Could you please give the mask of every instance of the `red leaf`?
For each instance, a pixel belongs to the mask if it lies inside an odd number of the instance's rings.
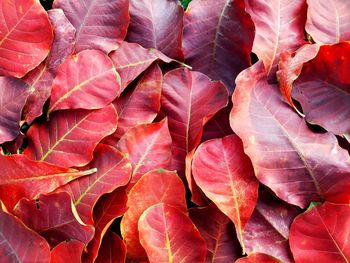
[[[246,68],[250,65],[250,55],[254,38],[254,25],[250,17],[245,11],[244,0],[221,0],[217,1],[205,0],[193,0],[190,4],[185,14],[184,23],[184,35],[183,46],[186,63],[192,66],[194,70],[198,70],[216,80],[222,80],[228,89],[232,92],[235,86],[234,80],[240,71]]]
[[[118,149],[123,152],[128,154],[133,167],[132,177],[129,185],[129,189],[136,183],[143,174],[157,168],[161,168],[166,169],[170,168],[171,156],[171,140],[166,119],[158,123],[146,124],[139,125],[128,130],[119,141],[117,145]]]
[[[93,157],[93,151],[100,140],[115,131],[117,124],[117,114],[115,109],[111,104],[102,109],[91,111],[86,110],[66,111],[55,112],[50,117],[50,123],[34,124],[29,130],[27,134],[28,138],[28,148],[23,152],[29,157],[33,159],[45,161],[66,167],[79,166],[86,165]]]
[[[110,146],[102,144],[99,144],[94,151],[94,158],[87,166],[80,168],[84,170],[93,168],[97,168],[97,172],[92,175],[80,178],[61,187],[58,191],[64,191],[69,192],[72,197],[73,201],[82,220],[85,224],[93,225],[93,209],[97,201],[103,194],[111,192],[117,188],[126,185],[130,179],[132,169],[131,164],[127,157],[116,149]]]
[[[281,261],[269,255],[261,253],[254,253],[246,257],[241,258],[235,261],[235,263],[281,263]]]
[[[124,214],[128,208],[127,207],[127,197],[126,193],[125,188],[119,188],[114,191],[101,197],[95,207],[94,214],[95,230],[95,234],[93,240],[89,244],[87,248],[88,253],[83,255],[83,262],[93,262],[96,258],[101,245],[102,239],[110,226],[116,218]]]
[[[112,136],[118,139],[129,129],[143,123],[151,123],[157,115],[160,109],[160,102],[163,79],[162,73],[158,65],[154,63],[145,73],[139,81],[135,89],[124,92],[122,96],[113,102],[113,103],[117,110],[118,114],[118,127],[116,132]]]
[[[10,141],[14,140],[19,134],[20,127],[19,125],[21,118],[21,113],[24,106],[27,98],[29,94],[29,88],[27,84],[22,81],[18,79],[11,77],[0,77],[0,144]]]
[[[255,25],[256,31],[253,47],[253,51],[263,62],[267,73],[270,79],[274,79],[274,75],[277,69],[278,60],[280,55],[283,50],[289,50],[293,52],[306,42],[304,39],[304,27],[306,19],[306,14],[307,6],[305,0],[297,0],[293,1],[285,0],[245,0],[247,11],[250,14]]]
[[[72,204],[71,198],[69,194],[65,192],[60,193],[55,193],[47,195],[42,195],[36,200],[21,199],[13,210],[14,214],[18,217],[30,228],[34,230],[47,239],[50,245],[53,247],[66,240],[75,239],[80,241],[85,244],[86,244],[93,238],[94,230],[92,226],[83,225],[80,219],[77,215]]]
[[[121,77],[121,84],[123,91],[127,86],[131,82],[151,65],[155,60],[161,60],[167,63],[171,62],[172,60],[157,50],[153,49],[146,49],[138,44],[134,43],[122,42],[117,50],[113,51],[110,55],[114,65]]]
[[[22,146],[26,137],[25,136],[21,131],[14,141],[4,143],[2,146],[2,148],[5,148],[7,152],[10,152],[11,154],[15,154],[19,153],[20,149]]]
[[[341,135],[349,138],[350,134],[350,77],[348,73],[350,58],[350,44],[346,42],[334,45],[321,46],[319,51],[316,57],[303,65],[300,65],[303,69],[298,79],[293,84],[293,97],[299,101],[306,116],[307,121],[320,125],[330,132]]]
[[[99,255],[96,260],[95,262],[98,263],[104,263],[108,262],[119,263],[124,263],[126,259],[126,248],[125,244],[120,238],[118,235],[112,232],[108,232],[104,238],[101,247]]]
[[[191,219],[198,229],[201,235],[205,239],[207,246],[207,251],[206,262],[217,263],[232,262],[239,257],[242,253],[241,248],[236,236],[234,226],[230,219],[226,216],[212,203],[208,207],[202,208],[194,208],[190,209],[189,215]]]
[[[200,145],[196,151],[193,159],[192,168],[193,175],[196,182],[209,199],[213,201],[223,213],[227,215],[235,224],[239,240],[243,245],[242,235],[243,229],[253,212],[258,196],[258,188],[259,184],[254,175],[254,171],[250,159],[244,154],[242,142],[237,135],[231,135],[220,139],[212,139]]]
[[[204,262],[206,254],[206,243],[196,228],[186,214],[176,208],[166,204],[162,203],[153,206],[147,209],[140,218],[138,225],[140,237],[140,241],[147,253],[150,262],[182,262],[186,263],[199,262]]]
[[[203,125],[218,111],[222,108],[227,105],[228,94],[226,89],[222,83],[210,81],[207,76],[199,72],[190,71],[185,69],[176,69],[169,72],[165,75],[161,101],[163,113],[167,116],[169,123],[169,128],[173,142],[172,150],[173,156],[173,169],[177,169],[182,176],[184,174],[185,164],[185,158],[187,153],[196,148],[200,141],[202,133]]]
[[[175,171],[155,170],[143,175],[139,181],[134,186],[129,193],[127,205],[129,208],[122,219],[121,224],[121,230],[123,238],[127,246],[127,252],[129,257],[140,258],[146,257],[145,252],[139,242],[138,228],[137,226],[139,218],[144,211],[151,206],[159,203],[163,203],[171,205],[178,208],[182,211],[186,212],[186,203],[184,186],[181,180],[177,175]]]
[[[59,244],[54,248],[52,249],[51,254],[51,258],[50,263],[64,263],[68,262],[75,263],[80,263],[81,261],[81,255],[83,251],[85,245],[81,242],[76,240],[71,240],[73,241],[63,242]]]
[[[48,54],[52,44],[53,38],[52,28],[48,18],[47,14],[41,5],[37,0],[8,0],[2,2],[0,6],[0,19],[3,23],[0,23],[0,75],[19,77],[23,76],[42,62]]]
[[[48,11],[49,18],[54,30],[54,38],[51,50],[47,59],[36,68],[24,77],[24,81],[30,85],[32,90],[31,94],[29,96],[23,111],[24,118],[28,124],[32,124],[33,120],[42,114],[42,109],[44,104],[50,95],[52,83],[57,72],[59,66],[73,51],[74,44],[75,30],[66,17],[61,9],[53,9]]]
[[[179,2],[175,0],[130,0],[130,25],[128,29],[127,39],[128,41],[137,43],[146,48],[154,48],[160,51],[166,55],[172,58],[181,60],[183,56],[182,54],[181,47],[183,24],[183,16],[184,12]]]
[[[245,245],[248,255],[254,255],[256,252],[269,254],[281,260],[286,263],[290,262],[290,263],[294,262],[288,244],[289,228],[294,218],[300,212],[294,207],[290,206],[263,192],[260,192],[258,202],[254,211],[244,230],[243,235]]]
[[[340,205],[328,203],[325,203],[311,208],[296,218],[291,226],[290,235],[290,245],[296,262],[301,262],[305,263],[314,262],[316,258],[319,263],[334,262],[349,262],[350,260],[349,230],[350,220],[350,205]]]
[[[49,246],[45,239],[41,237],[36,233],[29,229],[19,220],[15,217],[0,210],[0,257],[2,262],[32,262],[40,259],[40,261],[45,262],[49,262],[50,258],[50,251]]]
[[[113,101],[120,93],[120,78],[117,72],[108,56],[101,52],[96,50],[85,50],[65,60],[65,62],[61,65],[53,82],[48,114],[53,111],[61,109],[98,109],[104,107]]]
[[[119,1],[101,0],[97,1],[93,0],[78,1],[72,0],[55,0],[53,4],[53,8],[62,8],[69,20],[76,29],[76,38],[75,51],[79,52],[85,49],[95,49],[103,51],[107,54],[118,47],[118,42],[125,38],[129,22],[129,0],[117,0]]]
[[[247,155],[251,158],[257,178],[264,184],[273,190],[279,198],[304,208],[313,200],[326,200],[347,204],[350,197],[349,189],[350,185],[350,166],[348,153],[338,146],[336,138],[331,133],[320,134],[311,132],[305,123],[287,104],[283,102],[276,86],[268,84],[262,63],[258,63],[243,72],[236,79],[237,85],[233,98],[233,108],[230,119],[232,129],[242,138]]]
[[[34,199],[40,194],[44,194],[52,192],[57,188],[81,176],[88,175],[97,171],[94,169],[87,171],[81,171],[59,167],[43,162],[32,161],[23,155],[16,155],[6,156],[0,155],[0,166],[2,170],[0,178],[0,198],[8,209],[12,210],[13,206],[23,197],[30,199]]]
[[[325,44],[330,44],[342,42],[350,40],[350,32],[349,27],[350,19],[349,15],[350,9],[350,1],[334,0],[327,2],[320,1],[314,0],[307,0],[308,7],[307,18],[305,29],[311,35],[313,39],[316,43]]]

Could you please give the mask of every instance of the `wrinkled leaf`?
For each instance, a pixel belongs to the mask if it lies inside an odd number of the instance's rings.
[[[66,242],[62,242],[52,249],[51,254],[51,258],[50,263],[64,263],[68,262],[75,263],[80,263],[81,257],[84,247],[84,243],[81,242],[76,240]]]

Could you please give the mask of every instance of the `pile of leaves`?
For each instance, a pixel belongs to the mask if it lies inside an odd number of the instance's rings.
[[[55,0],[48,11],[36,0],[0,0],[0,201],[0,262],[210,262],[350,262],[350,160],[349,155],[350,117],[350,0],[192,0],[186,9],[176,0]]]

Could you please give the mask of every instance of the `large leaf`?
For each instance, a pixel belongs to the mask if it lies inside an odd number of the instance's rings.
[[[251,16],[255,24],[256,32],[253,47],[253,52],[263,61],[266,71],[269,76],[269,79],[273,79],[277,68],[278,61],[280,54],[283,50],[294,51],[305,43],[304,36],[304,27],[306,19],[306,12],[307,8],[305,0],[297,0],[293,1],[285,0],[245,0],[247,11]]]
[[[22,81],[12,77],[0,77],[0,144],[5,142],[14,140],[19,134],[19,125],[21,118],[21,113],[24,106],[27,98],[29,94],[29,88],[27,84]]]
[[[78,1],[72,0],[55,0],[53,4],[53,8],[62,8],[69,20],[76,29],[77,32],[76,37],[75,51],[78,52],[87,49],[96,49],[108,53],[118,47],[118,42],[124,39],[129,23],[129,0],[117,0],[119,1],[101,0],[97,1],[93,0]]]
[[[282,99],[276,85],[268,85],[262,63],[258,63],[243,72],[236,79],[237,85],[233,98],[233,109],[230,116],[231,126],[235,133],[242,138],[247,155],[251,158],[257,178],[275,192],[277,196],[286,201],[304,208],[313,200],[326,200],[343,203],[348,203],[350,196],[350,165],[348,153],[338,146],[335,136],[329,133],[321,134],[311,132],[305,123]]]
[[[254,253],[246,257],[241,258],[235,261],[235,263],[281,263],[281,261],[269,255],[261,253]]]
[[[46,60],[24,77],[24,81],[31,86],[31,93],[29,96],[23,111],[23,115],[25,120],[28,124],[32,123],[34,119],[41,115],[43,106],[51,93],[51,86],[59,66],[73,51],[74,45],[75,29],[68,20],[61,9],[53,9],[48,11],[49,18],[54,30],[54,40],[49,55]]]
[[[248,255],[254,255],[255,252],[271,255],[286,263],[290,263],[294,262],[293,258],[290,251],[288,243],[289,232],[289,228],[294,218],[299,212],[296,208],[288,205],[273,197],[265,192],[259,192],[259,199],[254,212],[247,224],[244,230],[243,236],[245,245]]]
[[[109,55],[113,62],[113,63],[121,77],[122,89],[124,90],[129,83],[131,82],[151,65],[155,60],[161,60],[168,63],[172,61],[172,60],[157,50],[153,49],[146,49],[136,43],[122,42],[117,50],[113,51]]]
[[[93,239],[88,245],[87,249],[87,253],[83,255],[83,262],[93,262],[97,258],[100,247],[103,239],[108,229],[116,218],[124,214],[127,210],[127,196],[125,188],[119,188],[114,191],[101,197],[96,205],[93,216],[95,224],[95,234]]]
[[[205,75],[199,72],[191,71],[184,69],[176,69],[169,72],[165,75],[161,101],[163,113],[168,117],[169,127],[173,142],[172,148],[173,158],[172,168],[177,169],[183,175],[185,167],[185,158],[187,153],[196,148],[200,141],[204,124],[218,111],[227,104],[228,97],[228,93],[224,85],[219,82],[213,82]]]
[[[86,110],[64,111],[56,112],[51,115],[49,123],[39,123],[32,126],[27,133],[28,137],[28,148],[23,152],[32,159],[45,161],[67,167],[78,166],[82,166],[88,163],[93,157],[93,150],[101,139],[112,133],[116,130],[117,122],[117,114],[115,109],[111,104],[103,109],[91,111]]]
[[[99,144],[94,151],[94,159],[86,166],[79,169],[85,170],[93,168],[97,168],[97,172],[95,174],[85,177],[80,178],[60,188],[59,191],[66,191],[71,194],[73,201],[82,220],[85,224],[93,225],[93,209],[97,201],[103,194],[111,192],[117,188],[125,185],[129,182],[132,168],[130,162],[127,157],[116,149],[110,146],[102,144]]]
[[[64,263],[69,262],[76,263],[81,262],[81,257],[84,247],[84,243],[81,242],[76,240],[72,240],[67,242],[62,242],[52,249],[50,263]]]
[[[120,78],[109,57],[100,51],[94,50],[85,50],[65,60],[58,70],[57,75],[52,84],[52,91],[50,99],[49,113],[56,110],[63,109],[99,109],[111,103],[120,93]]]
[[[239,240],[243,243],[242,236],[243,229],[253,212],[258,196],[258,189],[259,183],[255,177],[253,167],[249,157],[244,154],[242,142],[237,135],[231,135],[220,139],[213,139],[203,143],[197,149],[193,158],[192,169],[193,175],[196,182],[209,199],[213,201],[223,213],[227,215],[235,224]]]
[[[172,206],[162,203],[149,208],[141,215],[138,225],[139,229],[140,241],[147,253],[148,257],[151,262],[181,262],[185,263],[200,262],[204,262],[206,255],[206,245],[205,241],[201,236],[199,232],[185,213]]]
[[[349,231],[350,219],[350,205],[340,205],[329,203],[322,204],[311,208],[296,218],[293,223],[290,232],[290,245],[296,262],[310,263],[315,261],[316,258],[319,263],[334,262],[350,262],[350,235]]]
[[[0,41],[0,75],[20,77],[24,76],[29,71],[39,65],[45,58],[47,56],[52,44],[53,38],[52,28],[48,18],[47,14],[41,5],[37,0],[8,0],[4,1],[1,1],[0,10]]]
[[[59,167],[43,162],[32,161],[23,155],[16,155],[6,156],[0,155],[0,165],[1,169],[0,184],[0,198],[7,208],[7,209],[11,210],[16,203],[23,197],[30,199],[36,198],[41,193],[45,194],[53,191],[57,188],[81,176],[88,175],[97,171],[95,169],[80,172],[76,170]]]
[[[146,48],[155,48],[171,58],[180,59],[183,57],[181,47],[183,24],[183,16],[184,12],[180,4],[177,0],[130,0],[130,25],[128,29],[127,39],[128,41],[137,43]]]
[[[183,47],[186,63],[193,67],[193,69],[203,72],[213,79],[223,81],[228,89],[232,92],[235,86],[234,80],[238,73],[250,65],[250,55],[254,38],[254,25],[250,17],[245,11],[244,0],[220,0],[216,1],[206,0],[193,0],[190,4],[185,14],[184,21],[184,32]]]
[[[201,235],[205,239],[207,246],[207,251],[206,262],[217,263],[232,262],[239,257],[242,253],[241,248],[236,236],[234,226],[230,219],[226,216],[212,203],[208,207],[202,208],[193,208],[189,210],[189,216],[198,229]]]
[[[350,58],[350,43],[341,43],[334,45],[329,45],[321,46],[315,58],[304,64],[299,63],[302,68],[300,76],[293,84],[292,96],[299,101],[308,122],[319,124],[327,130],[336,134],[344,135],[350,139],[350,77],[348,73]]]
[[[136,258],[145,258],[146,256],[145,252],[139,242],[138,221],[142,213],[151,206],[160,203],[165,203],[178,208],[182,211],[186,212],[186,203],[184,186],[181,180],[174,171],[156,170],[145,174],[141,178],[134,186],[129,193],[127,205],[129,208],[122,219],[121,224],[121,231],[123,238],[126,243],[128,256]]]
[[[314,0],[307,0],[308,8],[307,15],[307,19],[305,29],[312,37],[315,42],[321,44],[332,44],[350,40],[350,30],[349,28],[350,18],[349,14],[350,10],[350,2],[341,0],[322,1]]]
[[[171,145],[172,141],[170,136],[166,119],[158,123],[142,124],[130,129],[126,132],[117,144],[118,149],[123,152],[128,154],[133,167],[132,176],[129,187],[132,187],[139,179],[143,174],[157,168],[169,169],[171,161]]]
[[[66,240],[71,239],[75,239],[80,241],[85,244],[86,244],[93,238],[94,230],[92,226],[83,225],[79,217],[77,217],[72,204],[70,195],[65,192],[61,193],[55,193],[47,195],[42,195],[36,200],[21,199],[14,209],[13,213],[18,217],[30,228],[34,230],[42,236],[46,238],[51,246],[53,247]]]
[[[115,263],[124,263],[126,259],[126,248],[125,244],[118,235],[110,231],[109,231],[104,238],[101,247],[99,254],[95,262],[98,263],[114,262]]]
[[[50,262],[50,251],[49,246],[45,239],[41,237],[36,233],[29,229],[19,220],[15,217],[11,215],[4,212],[0,208],[0,257],[2,262],[32,262],[38,260],[42,262]]]

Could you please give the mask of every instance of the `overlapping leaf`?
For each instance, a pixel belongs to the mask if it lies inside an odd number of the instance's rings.
[[[27,84],[22,81],[15,78],[9,77],[0,77],[0,144],[10,141],[14,140],[18,136],[19,132],[19,125],[21,117],[21,113],[24,106],[27,98],[29,94],[29,88]]]
[[[84,248],[84,243],[81,242],[76,240],[72,240],[67,242],[62,242],[52,249],[50,263],[55,263],[76,262],[80,262],[82,253]]]
[[[120,78],[114,67],[112,62],[107,55],[99,51],[93,50],[85,50],[77,54],[66,59],[59,69],[52,85],[52,91],[50,101],[49,112],[62,109],[99,109],[111,103],[120,93]]]
[[[140,241],[147,253],[148,257],[151,262],[182,262],[186,263],[197,262],[204,262],[206,255],[206,244],[204,240],[189,218],[180,210],[172,206],[162,203],[161,204],[150,206],[142,215],[138,223]]]
[[[32,159],[45,161],[66,167],[78,166],[82,166],[88,163],[93,157],[93,150],[101,139],[112,133],[116,130],[117,122],[117,114],[114,106],[110,105],[98,110],[89,111],[87,110],[63,111],[53,113],[50,117],[50,122],[46,123],[39,123],[32,126],[29,130],[27,135],[29,140],[28,147],[23,153]]]
[[[101,250],[95,262],[98,263],[114,262],[117,263],[124,263],[126,258],[126,247],[123,241],[118,235],[110,231],[109,231],[104,238],[101,246]]]
[[[0,75],[7,76],[21,77],[41,63],[48,54],[52,44],[53,38],[53,34],[51,25],[49,21],[48,16],[44,9],[37,0],[8,0],[6,1],[1,1],[0,10],[0,19],[2,22],[0,25]]]
[[[183,17],[184,12],[180,4],[177,0],[130,0],[130,23],[127,36],[127,41],[137,43],[146,48],[155,48],[171,58],[178,59],[182,59],[181,43],[182,39]]]
[[[85,244],[86,244],[93,238],[94,230],[91,226],[84,225],[73,209],[75,209],[72,204],[70,195],[65,192],[60,193],[55,193],[47,195],[42,195],[36,200],[21,199],[14,209],[14,214],[18,217],[29,227],[47,239],[50,245],[53,247],[66,240],[75,239],[80,241]]]
[[[252,48],[254,37],[254,25],[250,17],[245,11],[245,7],[244,0],[220,0],[216,1],[204,0],[193,0],[190,4],[185,14],[184,21],[184,32],[183,47],[186,62],[196,70],[203,72],[213,79],[223,81],[228,89],[232,92],[234,88],[234,80],[240,71],[246,68],[250,65],[250,53]]]
[[[76,38],[75,51],[79,52],[86,49],[94,49],[103,51],[107,54],[118,47],[118,42],[125,38],[127,29],[129,24],[129,11],[128,13],[129,0],[117,0],[119,1],[101,0],[97,1],[93,0],[78,1],[72,0],[55,0],[53,6],[55,8],[62,8],[67,17],[77,31]]]
[[[235,261],[235,263],[281,263],[281,261],[269,255],[261,253],[254,253],[246,257],[241,258]]]
[[[151,206],[160,203],[164,203],[178,208],[185,213],[186,209],[186,203],[184,186],[181,180],[177,175],[176,172],[161,170],[154,170],[143,175],[139,181],[134,186],[129,193],[127,206],[129,207],[128,211],[125,213],[121,223],[121,230],[123,238],[126,243],[128,256],[132,258],[145,258],[146,256],[145,252],[139,242],[138,221],[144,211]],[[146,195],[143,193],[150,193]]]
[[[230,117],[231,127],[242,139],[245,147],[245,151],[251,159],[258,179],[273,190],[277,196],[289,203],[305,208],[312,200],[327,200],[342,203],[348,203],[350,194],[348,190],[350,183],[350,166],[348,153],[338,146],[335,136],[329,133],[322,134],[314,133],[310,130],[302,119],[281,99],[277,86],[268,84],[262,63],[259,62],[239,75],[236,81],[237,85],[233,98],[233,109]]]

